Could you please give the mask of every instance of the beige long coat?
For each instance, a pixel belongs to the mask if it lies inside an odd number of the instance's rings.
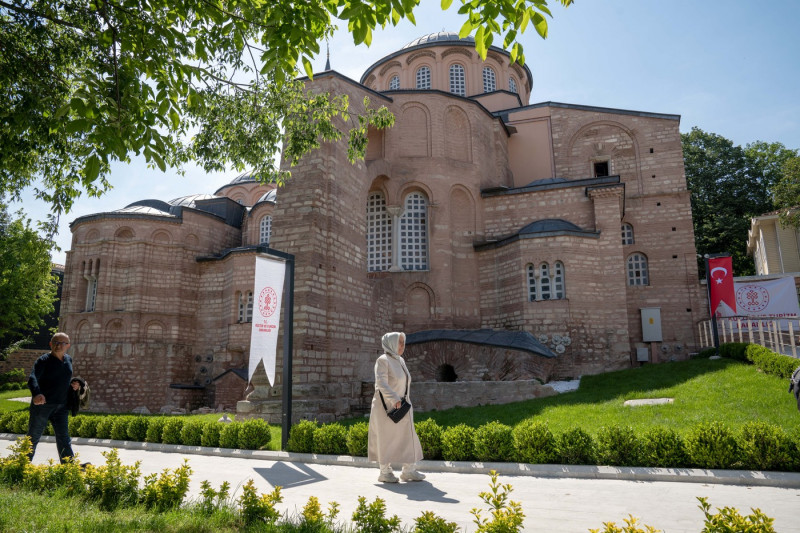
[[[408,382],[409,392],[408,399],[413,403],[410,396],[410,375],[402,357],[384,354],[377,359],[375,366],[375,393],[372,401],[369,425],[368,448],[368,459],[383,464],[413,464],[423,458],[422,449],[414,427],[412,407],[407,415],[398,423],[394,423],[386,414],[379,392],[381,392],[387,407],[391,410],[404,395]]]

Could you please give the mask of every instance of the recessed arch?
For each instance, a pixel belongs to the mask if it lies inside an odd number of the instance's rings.
[[[642,194],[643,186],[641,173],[640,152],[639,142],[634,131],[619,122],[608,120],[600,120],[585,124],[572,134],[567,145],[567,155],[570,161],[570,166],[577,158],[579,166],[585,163],[584,173],[591,176],[592,172],[588,167],[592,160],[604,155],[610,156],[611,162],[614,167],[612,175],[617,174],[622,174],[619,169],[620,165],[620,156],[611,145],[606,147],[602,139],[598,138],[592,142],[592,155],[576,153],[576,146],[579,140],[585,137],[589,131],[595,128],[612,128],[620,131],[631,141],[633,152],[633,165],[632,172],[637,188],[637,194]]]

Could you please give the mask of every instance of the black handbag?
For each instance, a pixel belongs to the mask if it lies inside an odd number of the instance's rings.
[[[400,403],[401,403],[400,407],[394,408],[392,410],[388,410],[384,399],[382,393],[378,391],[383,405],[388,417],[395,423],[399,422],[403,419],[413,405],[407,400],[408,386],[408,380],[407,378],[405,394]]]

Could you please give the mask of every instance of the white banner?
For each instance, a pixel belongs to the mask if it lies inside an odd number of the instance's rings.
[[[736,316],[745,317],[759,317],[797,320],[800,316],[800,307],[793,277],[787,277],[772,280],[741,282],[734,282],[737,309]],[[757,328],[759,324],[758,320],[742,322],[742,329],[746,330],[749,327]],[[788,320],[781,320],[782,329],[788,328]],[[729,308],[723,316],[734,316]]]
[[[257,255],[255,264],[254,295],[248,376],[251,381],[259,361],[263,361],[269,383],[274,386],[276,362],[276,349],[280,322],[282,295],[284,283],[285,265],[283,261]]]

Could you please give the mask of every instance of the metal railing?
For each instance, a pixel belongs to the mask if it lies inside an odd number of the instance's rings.
[[[747,342],[767,347],[775,352],[800,358],[800,338],[796,335],[800,334],[800,318],[778,318],[738,316],[740,317],[717,317],[717,325],[720,344],[730,342]],[[702,321],[698,324],[701,347],[713,347],[713,339],[711,319]]]

